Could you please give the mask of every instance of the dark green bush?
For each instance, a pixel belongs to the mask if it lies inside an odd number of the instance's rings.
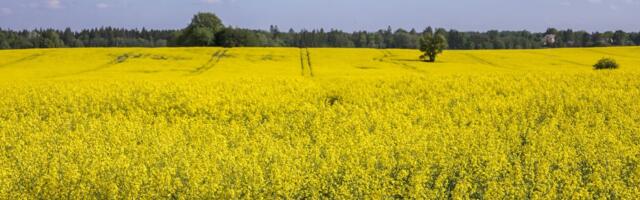
[[[617,69],[619,66],[615,60],[610,58],[601,58],[594,66],[593,64],[594,69],[598,70],[601,69]]]

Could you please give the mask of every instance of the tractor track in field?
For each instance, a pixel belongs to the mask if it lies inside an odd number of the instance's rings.
[[[310,75],[312,77],[314,77],[313,69],[311,60],[311,56],[310,52],[308,48],[305,48],[306,53],[307,57],[307,61]]]
[[[534,55],[538,55],[547,57],[548,58],[564,62],[570,64],[581,66],[586,66],[586,65],[581,63],[570,60],[565,59],[558,56],[544,53],[540,52],[536,52],[528,51],[526,53]]]
[[[304,60],[304,56],[302,48],[300,48],[300,56],[299,54],[300,58],[301,74],[301,76],[305,76],[305,71]]]
[[[393,53],[388,50],[382,50],[383,56],[383,57],[376,59],[373,60],[379,60],[377,61],[393,64],[402,67],[402,68],[410,70],[421,73],[426,73],[426,72],[421,70],[417,67],[403,62],[392,59],[395,55],[393,55]]]
[[[592,52],[594,53],[603,54],[607,56],[612,56],[625,58],[638,59],[638,57],[637,57],[626,55],[614,53],[609,52],[600,50],[595,48],[584,48],[583,50]]]
[[[131,55],[135,55],[135,53],[129,52],[130,53],[125,53],[116,57],[115,59],[109,62],[94,68],[77,72],[66,74],[59,75],[55,76],[49,76],[44,78],[60,78],[78,75],[94,72],[102,70],[111,67],[111,66],[126,62],[129,58],[134,57]]]
[[[13,61],[3,64],[0,65],[0,68],[2,68],[17,64],[28,61],[36,59],[44,55],[45,54],[39,53],[35,53],[37,54],[32,54],[24,57],[17,60]]]
[[[227,49],[223,49],[225,50],[219,50],[215,52],[212,54],[210,59],[204,64],[190,72],[190,75],[199,75],[208,71],[217,65],[226,54],[229,50]]]
[[[309,74],[310,77],[314,77],[314,74],[311,60],[311,56],[310,52],[308,48],[300,48],[300,56],[301,74],[303,76],[305,76],[305,65],[306,63]]]
[[[495,68],[501,69],[514,71],[515,69],[501,65],[498,64],[482,58],[478,57],[478,56],[467,53],[464,53],[462,54],[482,64],[488,65]]]

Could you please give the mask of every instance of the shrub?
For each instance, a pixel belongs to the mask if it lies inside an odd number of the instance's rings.
[[[594,69],[598,70],[601,69],[617,69],[619,66],[615,60],[610,58],[601,58],[594,66],[593,64]]]

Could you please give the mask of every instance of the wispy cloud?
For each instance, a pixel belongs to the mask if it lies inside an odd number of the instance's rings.
[[[57,9],[58,8],[62,8],[61,1],[59,0],[46,0],[46,3],[49,8]]]
[[[640,3],[640,0],[585,0],[589,3],[596,4],[609,3],[611,4],[618,3],[635,4]]]
[[[96,7],[102,9],[109,8],[110,6],[109,4],[103,3],[100,3],[96,4]]]
[[[633,6],[640,5],[640,0],[586,0],[588,3],[599,6],[607,6],[610,10],[614,10],[614,11],[618,10],[623,9],[627,6]]]
[[[202,2],[209,4],[216,4],[222,2],[222,0],[202,0]]]
[[[212,4],[227,3],[232,3],[237,1],[235,0],[201,0],[201,2],[208,4]]]
[[[1,16],[8,15],[12,14],[13,13],[12,9],[8,8],[0,8],[0,14]]]

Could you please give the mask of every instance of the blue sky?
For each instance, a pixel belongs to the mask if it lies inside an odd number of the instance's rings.
[[[168,29],[182,28],[189,22],[192,15],[200,11],[214,12],[228,25],[247,28],[268,29],[269,25],[277,25],[284,30],[289,29],[337,28],[348,31],[361,30],[374,30],[385,28],[389,25],[395,28],[411,28],[422,29],[427,26],[450,28],[467,31],[472,30],[482,31],[491,29],[544,31],[546,27],[571,28],[578,30],[596,31],[611,30],[640,31],[640,0],[443,0],[439,1],[423,0],[0,0],[0,27],[13,29],[54,28],[70,27],[76,29],[105,26],[136,28],[142,27]]]

